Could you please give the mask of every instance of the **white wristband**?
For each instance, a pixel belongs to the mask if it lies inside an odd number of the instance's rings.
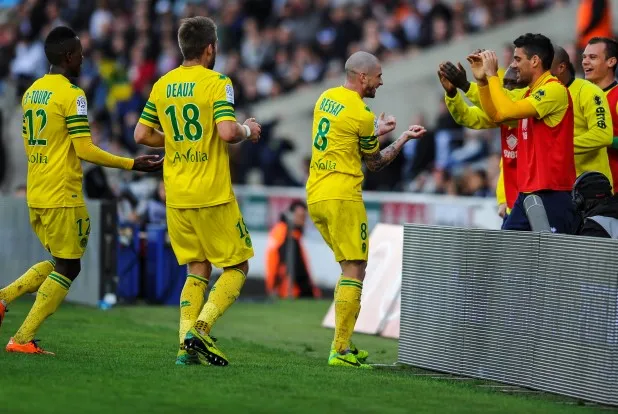
[[[241,126],[244,128],[245,132],[245,137],[248,138],[251,136],[251,131],[248,125],[244,124]]]

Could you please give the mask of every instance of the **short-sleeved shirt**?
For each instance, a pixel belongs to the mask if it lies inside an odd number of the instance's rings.
[[[347,200],[358,201],[362,200],[362,184],[364,177],[362,169],[362,154],[372,154],[379,150],[379,146],[376,134],[377,124],[377,119],[373,113],[365,104],[358,93],[342,86],[329,89],[320,96],[315,104],[314,111],[312,135],[312,153],[309,177],[306,185],[307,193],[307,200],[309,204],[325,200]]]
[[[23,119],[22,126],[22,133],[28,165],[27,192],[27,203],[32,208],[47,208],[76,207],[85,205],[82,190],[82,172],[81,163],[72,144],[72,139],[91,137],[87,115],[87,102],[84,91],[71,83],[65,76],[56,74],[47,74],[33,83],[22,98]]]
[[[155,128],[161,128],[165,136],[164,180],[165,184],[167,205],[176,208],[196,208],[207,207],[226,203],[234,199],[229,165],[228,144],[219,137],[216,124],[223,121],[236,121],[234,107],[234,91],[231,80],[226,76],[198,65],[189,67],[181,66],[169,72],[156,82],[141,115],[139,123]]]

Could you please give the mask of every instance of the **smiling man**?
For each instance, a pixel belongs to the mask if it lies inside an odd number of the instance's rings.
[[[482,107],[494,122],[499,123],[512,120],[518,120],[518,184],[519,196],[503,228],[509,230],[531,230],[530,224],[527,218],[523,202],[528,194],[537,194],[543,201],[552,230],[559,233],[572,233],[574,229],[575,214],[570,195],[570,190],[576,177],[574,158],[574,114],[573,105],[568,89],[558,79],[551,75],[550,70],[554,56],[554,46],[545,35],[528,33],[515,40],[514,60],[511,66],[519,72],[519,79],[530,88],[522,99],[512,100],[505,92],[497,75],[498,63],[495,51],[486,51],[469,57],[475,77],[479,83]]]
[[[618,62],[618,42],[613,39],[602,37],[596,37],[591,39],[586,47],[582,57],[582,64],[586,79],[595,84],[605,92],[609,104],[609,108],[613,125],[613,141],[610,148],[607,149],[612,178],[613,183],[617,183],[618,176],[618,84],[615,79],[616,75],[616,69]]]
[[[396,122],[393,116],[376,118],[362,99],[375,97],[377,89],[383,84],[381,66],[377,57],[365,52],[356,52],[345,63],[346,81],[344,85],[326,90],[318,99],[314,108],[312,157],[309,177],[306,185],[308,209],[312,220],[340,264],[342,272],[335,291],[335,336],[328,361],[328,365],[361,368],[370,368],[364,362],[368,355],[366,351],[358,350],[350,341],[360,309],[360,300],[369,248],[369,232],[367,216],[361,193],[363,179],[362,164],[363,158],[369,170],[378,171],[393,161],[406,142],[424,135],[425,128],[413,125],[388,147],[380,151],[377,137],[395,130]]]

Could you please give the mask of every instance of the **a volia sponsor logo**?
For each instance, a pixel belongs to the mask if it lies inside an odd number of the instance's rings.
[[[39,153],[34,153],[28,156],[28,162],[32,164],[48,164],[48,156],[43,155]]]
[[[331,171],[336,170],[336,162],[334,162],[324,158],[312,162],[311,168],[314,169],[327,171]]]
[[[192,148],[190,148],[185,152],[176,151],[173,156],[172,161],[173,164],[180,162],[195,163],[204,162],[208,161],[208,155],[207,153],[195,150]]]

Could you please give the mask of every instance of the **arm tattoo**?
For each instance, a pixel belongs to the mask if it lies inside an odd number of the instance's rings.
[[[376,172],[381,170],[392,162],[395,158],[400,152],[404,145],[408,141],[407,137],[401,137],[387,147],[380,151],[378,151],[372,154],[364,154],[363,158],[367,167],[371,171]]]

